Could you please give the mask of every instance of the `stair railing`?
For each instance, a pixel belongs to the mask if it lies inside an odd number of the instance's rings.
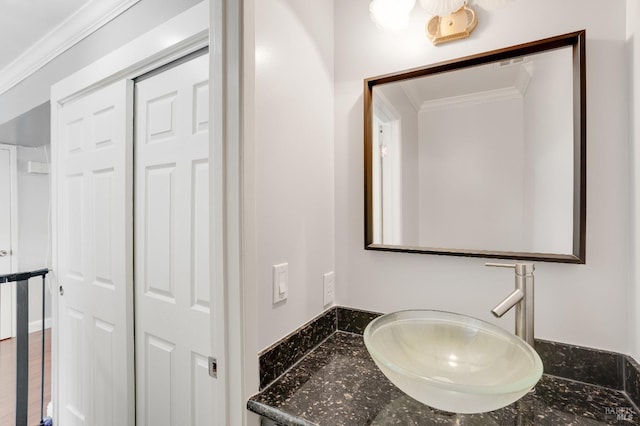
[[[15,421],[16,426],[27,426],[28,410],[29,340],[28,336],[29,308],[29,293],[28,280],[33,277],[42,276],[42,335],[41,368],[41,384],[40,425],[44,425],[44,394],[45,360],[45,277],[49,271],[47,268],[28,272],[0,275],[0,284],[15,282],[17,286],[16,290],[16,414]]]

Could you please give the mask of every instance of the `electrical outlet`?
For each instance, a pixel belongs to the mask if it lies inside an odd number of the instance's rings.
[[[287,299],[288,295],[288,263],[281,263],[283,264],[273,265],[273,304],[279,303]]]
[[[335,302],[335,275],[334,271],[323,274],[323,305],[326,306]]]

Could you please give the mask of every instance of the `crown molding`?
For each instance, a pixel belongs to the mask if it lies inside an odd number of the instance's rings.
[[[55,58],[112,20],[141,0],[91,0],[35,43],[20,56],[0,70],[0,94],[4,93],[34,73]]]
[[[420,113],[425,112],[462,106],[469,106],[491,102],[518,99],[522,99],[522,94],[518,88],[514,87],[508,87],[499,89],[486,91],[439,99],[436,99],[423,102],[420,108]]]

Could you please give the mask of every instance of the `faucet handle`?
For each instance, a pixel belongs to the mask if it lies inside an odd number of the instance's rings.
[[[511,268],[515,269],[517,264],[513,264],[497,263],[493,263],[489,262],[484,264],[486,265],[484,266],[492,267]]]
[[[500,263],[493,263],[489,262],[484,264],[486,265],[484,266],[493,267],[510,268],[515,269],[516,275],[533,275],[535,268],[534,263],[516,263],[512,264]]]

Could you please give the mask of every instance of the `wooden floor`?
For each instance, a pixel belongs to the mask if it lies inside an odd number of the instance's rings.
[[[15,425],[16,372],[16,338],[0,341],[0,425]],[[37,426],[40,422],[40,396],[41,374],[41,341],[42,331],[29,334],[29,377],[28,426]],[[50,340],[51,330],[47,329],[45,335],[45,370],[44,415],[46,415],[46,406],[51,399],[51,338]]]

